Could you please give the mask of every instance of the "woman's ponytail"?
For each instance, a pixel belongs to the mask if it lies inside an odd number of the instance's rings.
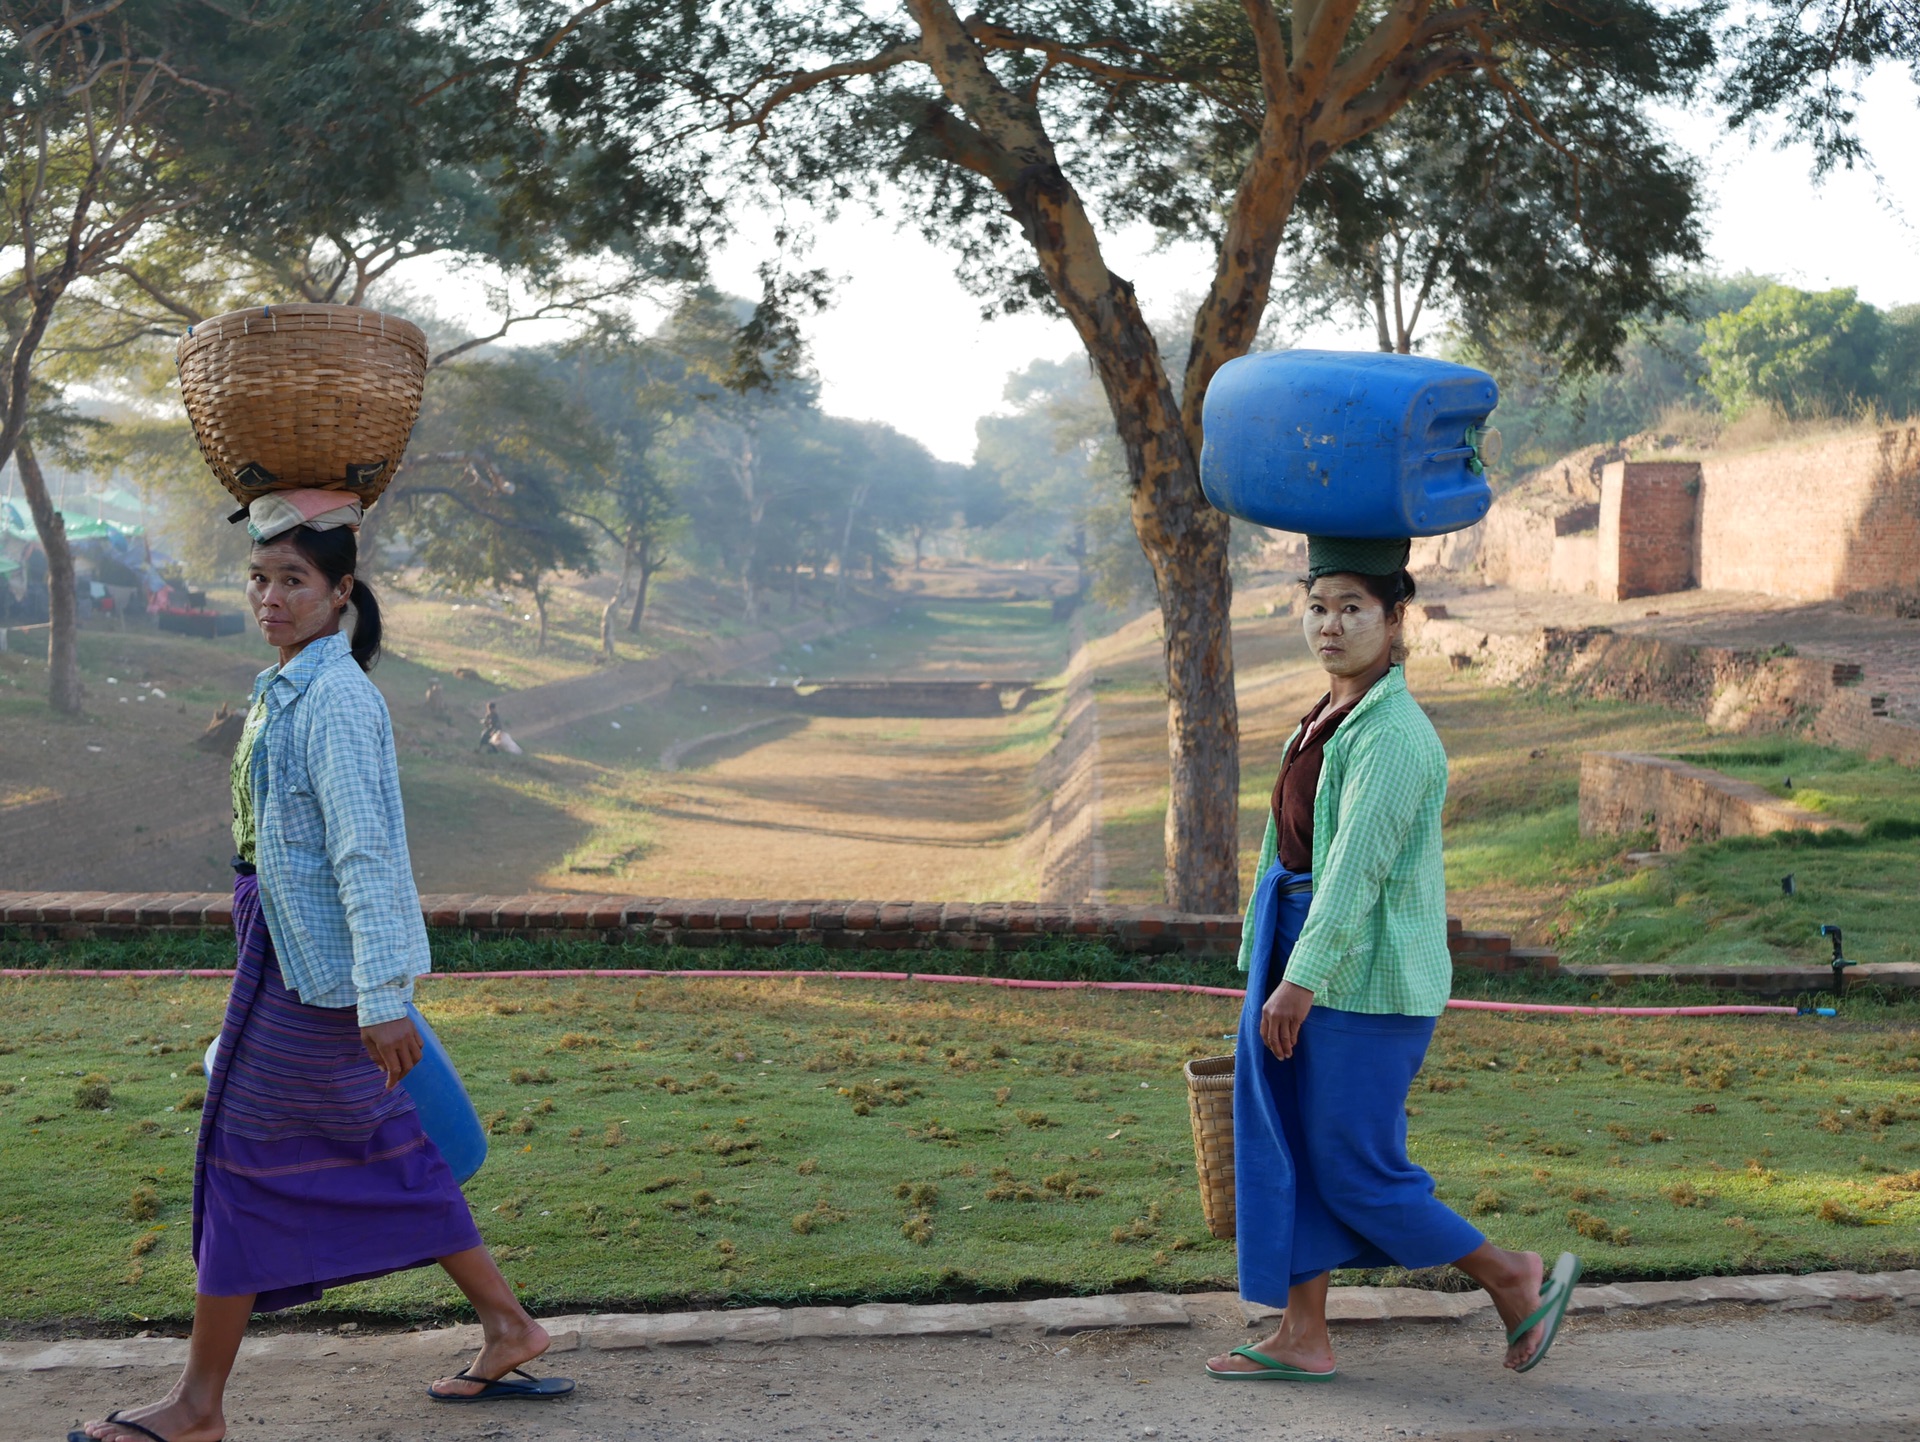
[[[333,527],[323,530],[301,525],[286,533],[285,538],[335,586],[345,577],[355,577],[347,602],[354,615],[349,639],[351,656],[364,671],[370,671],[379,658],[383,635],[383,623],[379,604],[370,586],[356,575],[358,559],[356,532],[348,527]]]
[[[379,659],[383,633],[383,622],[377,598],[368,584],[356,577],[349,600],[355,614],[350,636],[350,652],[363,671],[370,671]]]

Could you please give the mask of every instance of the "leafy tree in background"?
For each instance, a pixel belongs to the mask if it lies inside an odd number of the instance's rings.
[[[660,375],[664,359],[652,347],[621,332],[602,329],[560,349],[555,367],[572,399],[604,434],[608,455],[598,483],[578,496],[569,513],[600,531],[620,555],[620,579],[601,616],[602,658],[613,659],[613,621],[631,593],[633,601],[625,630],[637,634],[643,620],[652,581],[672,556],[671,547],[686,522],[678,494],[657,452],[678,394]]]
[[[1634,0],[1603,0],[1576,10],[1541,0],[1505,5],[1394,0],[1379,4],[1209,0],[1033,0],[963,15],[947,0],[909,0],[883,11],[855,0],[796,6],[777,0],[701,4],[627,0],[610,4],[550,52],[532,85],[558,126],[609,153],[623,142],[647,175],[698,173],[700,195],[725,188],[720,172],[831,206],[855,200],[892,204],[959,255],[962,272],[995,311],[1043,303],[1074,324],[1105,394],[1126,460],[1131,522],[1154,573],[1163,616],[1168,695],[1167,898],[1188,911],[1229,911],[1238,905],[1238,729],[1229,623],[1228,521],[1205,504],[1198,485],[1201,403],[1214,372],[1252,345],[1267,305],[1276,256],[1305,185],[1333,156],[1391,123],[1409,102],[1435,85],[1492,82],[1515,115],[1558,139],[1560,100],[1630,111],[1685,90],[1711,58],[1700,16]],[[1144,218],[1165,233],[1206,237],[1218,255],[1213,279],[1192,320],[1183,363],[1168,365],[1128,282],[1109,269],[1102,243],[1106,225]],[[1574,125],[1564,142],[1578,154],[1591,134]]]
[[[1510,341],[1522,335],[1569,376],[1608,369],[1634,324],[1658,323],[1681,310],[1679,266],[1700,260],[1696,176],[1641,112],[1586,95],[1574,75],[1549,72],[1533,82],[1531,97],[1552,89],[1556,128],[1550,138],[1516,111],[1496,83],[1465,84],[1429,90],[1413,101],[1394,125],[1363,138],[1331,158],[1305,183],[1287,245],[1296,281],[1282,300],[1288,312],[1314,319],[1350,314],[1374,325],[1380,350],[1409,354],[1421,321],[1444,315],[1453,328],[1483,346],[1497,329]]]
[[[1707,367],[1705,385],[1731,417],[1757,405],[1771,406],[1792,420],[1842,414],[1878,398],[1883,330],[1881,313],[1860,301],[1852,287],[1814,293],[1775,283],[1761,290],[1747,306],[1707,321],[1701,355]]]
[[[1882,407],[1894,418],[1920,417],[1920,304],[1907,304],[1890,309],[1884,315],[1882,352],[1878,369],[1878,386]]]
[[[426,574],[455,593],[472,594],[486,587],[527,591],[538,615],[537,650],[546,647],[550,577],[560,569],[591,572],[596,563],[591,538],[574,517],[583,493],[595,490],[611,457],[606,437],[537,358],[469,362],[444,369],[427,395],[403,471],[410,483],[392,490],[384,503],[397,506],[388,522],[412,548],[411,559]]]
[[[0,0],[0,193],[0,326],[5,326],[9,365],[0,394],[0,465],[15,455],[37,390],[111,368],[156,367],[160,341],[215,310],[289,297],[360,300],[393,266],[425,254],[483,256],[519,279],[528,303],[510,305],[500,330],[534,314],[576,313],[593,298],[584,273],[567,267],[573,255],[619,253],[610,290],[625,294],[640,276],[681,276],[693,252],[683,228],[699,221],[697,197],[631,184],[531,119],[518,102],[532,58],[568,32],[568,17],[539,35],[517,36],[495,0],[263,0],[238,14],[200,0],[113,0],[90,8],[51,0]],[[58,711],[79,710],[72,557],[29,446],[20,458],[22,482],[50,566],[50,700]],[[51,339],[56,365],[42,364],[41,346]],[[498,47],[506,37],[533,50]]]
[[[1661,425],[1668,413],[1698,409],[1706,395],[1701,386],[1707,369],[1700,353],[1708,319],[1744,307],[1769,282],[1765,277],[1694,274],[1678,283],[1685,311],[1654,321],[1635,321],[1617,354],[1615,366],[1570,375],[1557,357],[1545,352],[1524,322],[1511,330],[1497,321],[1473,338],[1450,332],[1440,350],[1446,357],[1489,370],[1499,382],[1502,397],[1495,419],[1507,442],[1502,477],[1511,477],[1587,445],[1614,442]]]
[[[1769,115],[1783,116],[1786,133],[1813,146],[1817,174],[1839,165],[1849,168],[1867,157],[1855,129],[1862,80],[1882,64],[1904,65],[1920,79],[1920,8],[1910,0],[1757,0],[1743,9],[1724,41],[1731,64],[1720,90],[1731,132],[1748,132],[1754,119]]]

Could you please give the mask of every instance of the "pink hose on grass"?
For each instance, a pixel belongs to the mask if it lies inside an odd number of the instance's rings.
[[[1010,989],[1081,990],[1188,994],[1244,999],[1245,989],[1184,984],[1144,982],[1056,981],[895,972],[692,969],[567,969],[430,973],[435,978],[505,980],[699,978],[736,979],[812,978],[851,981],[916,982],[997,986]],[[1541,1004],[1479,1000],[1449,1000],[1448,1009],[1543,1015],[1667,1017],[1798,1015],[1794,1006],[1720,1005],[1658,1007],[1621,1007]],[[116,979],[231,978],[232,970],[3,969],[0,978]]]

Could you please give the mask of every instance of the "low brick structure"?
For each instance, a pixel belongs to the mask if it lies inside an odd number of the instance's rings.
[[[425,894],[422,912],[429,928],[488,938],[601,941],[612,944],[700,947],[815,943],[834,950],[881,952],[952,950],[978,952],[1014,951],[1047,937],[1075,937],[1100,941],[1125,954],[1229,959],[1238,954],[1242,921],[1238,915],[1192,915],[1161,907],[944,902],[689,900],[552,893],[511,896]],[[45,940],[109,939],[230,929],[230,897],[226,894],[0,893],[0,925]],[[1552,951],[1515,946],[1505,934],[1465,930],[1458,918],[1449,918],[1449,939],[1456,966],[1486,971],[1557,971],[1559,958]]]
[[[1772,796],[1760,787],[1713,770],[1668,758],[1635,753],[1589,752],[1583,754],[1579,792],[1579,830],[1583,837],[1624,835],[1643,830],[1654,831],[1661,851],[1676,851],[1692,843],[1728,836],[1765,835],[1778,831],[1860,831],[1858,823],[1839,821]]]

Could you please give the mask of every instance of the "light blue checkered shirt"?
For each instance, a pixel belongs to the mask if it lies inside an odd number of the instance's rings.
[[[356,1008],[362,1027],[404,1017],[416,976],[430,971],[429,947],[407,846],[391,720],[383,698],[353,659],[346,636],[336,634],[311,642],[285,668],[268,668],[256,681],[252,701],[266,697],[266,717],[253,753],[252,786],[256,827],[256,865],[263,912],[285,982],[307,1006]]]

